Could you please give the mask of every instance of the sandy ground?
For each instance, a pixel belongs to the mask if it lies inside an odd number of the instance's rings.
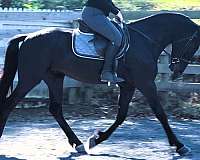
[[[41,108],[39,109],[19,109],[11,115],[6,127],[4,134],[0,140],[0,160],[158,160],[200,160],[200,121],[178,120],[171,118],[170,121],[172,127],[182,141],[183,142],[192,149],[192,155],[185,157],[181,157],[177,154],[175,152],[174,148],[169,147],[166,137],[158,121],[152,117],[146,118],[130,118],[111,136],[109,140],[90,150],[88,155],[82,155],[75,153],[73,149],[69,145],[67,139],[53,118],[49,114],[46,109]],[[64,116],[68,121],[70,125],[81,140],[85,142],[87,139],[93,132],[97,128],[103,130],[112,124],[114,119],[112,118],[101,117],[89,116],[86,117],[80,116],[75,117],[73,113],[68,113]]]

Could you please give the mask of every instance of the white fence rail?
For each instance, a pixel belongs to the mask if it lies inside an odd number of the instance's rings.
[[[161,91],[168,91],[185,92],[196,92],[200,91],[200,83],[194,83],[185,81],[185,82],[180,80],[176,82],[172,82],[170,79],[170,76],[171,72],[169,68],[169,60],[170,60],[168,56],[164,53],[159,57],[160,61],[158,64],[158,73],[161,74],[161,78],[157,82],[158,89]],[[185,75],[196,75],[200,74],[200,65],[192,64],[190,64],[186,69],[184,72]],[[169,52],[171,52],[171,45],[170,45],[165,49]],[[199,55],[200,53],[200,48],[195,54],[195,55]]]
[[[35,11],[20,9],[1,9],[0,7],[0,68],[2,68],[2,64],[4,60],[5,49],[6,49],[8,40],[17,34],[34,32],[44,28],[51,27],[72,28],[73,24],[73,20],[78,18],[80,17],[80,13],[79,12],[71,11],[66,11],[44,10],[39,10]],[[64,88],[67,88],[67,93],[65,97],[69,103],[74,103],[80,100],[80,97],[77,97],[77,93],[76,88],[78,87],[82,87],[87,88],[87,84],[84,83],[84,84],[78,81],[66,77],[64,83]],[[48,96],[47,87],[42,82],[38,87],[34,88],[29,94],[28,97],[46,97]],[[86,93],[87,89],[85,89],[85,94],[89,96],[91,96],[90,91]],[[17,78],[16,76],[16,80],[17,82]],[[0,73],[1,75],[1,70]]]
[[[39,10],[35,11],[19,9],[1,9],[0,7],[0,56],[2,57],[4,56],[6,47],[8,42],[10,38],[17,34],[34,32],[44,28],[51,27],[60,27],[71,28],[73,23],[72,23],[74,19],[76,19],[81,16],[78,12],[70,11],[65,11],[45,10]],[[82,85],[82,83],[67,78],[66,81],[68,82],[65,87],[78,87]],[[3,62],[2,58],[0,58],[0,64]]]

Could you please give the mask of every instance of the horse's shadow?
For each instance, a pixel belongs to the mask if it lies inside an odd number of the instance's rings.
[[[61,157],[58,159],[63,160],[76,160],[73,158],[75,158],[86,155],[93,157],[102,157],[117,158],[121,158],[129,160],[144,160],[146,159],[141,159],[128,157],[122,156],[111,154],[97,154],[99,155],[95,154],[84,154],[76,153],[72,153],[67,157]]]
[[[177,155],[176,157],[174,154],[172,160],[176,160],[189,159],[196,159],[198,158],[194,158],[192,153],[186,156],[181,156]]]
[[[4,155],[0,155],[0,160],[27,160],[25,159],[21,159],[14,157],[7,157]]]
[[[77,158],[81,156],[87,155],[93,157],[103,157],[107,158],[105,157],[114,158],[124,159],[131,160],[145,160],[147,159],[143,159],[128,157],[122,156],[111,154],[97,154],[99,155],[95,154],[84,154],[76,153],[72,153],[67,157],[61,157],[58,159],[63,160],[75,160],[75,158]],[[171,159],[175,160],[179,160],[183,158],[183,157],[192,158],[192,155],[184,156],[180,156],[176,155],[178,156],[173,156],[173,158]],[[17,158],[16,160],[18,160]]]

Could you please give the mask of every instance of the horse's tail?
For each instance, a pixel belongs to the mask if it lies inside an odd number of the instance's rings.
[[[6,99],[6,97],[8,93],[10,86],[11,88],[11,93],[12,91],[14,78],[17,71],[18,65],[18,60],[19,44],[22,40],[23,42],[27,36],[28,35],[23,35],[21,34],[16,36],[9,41],[8,46],[6,52],[5,61],[4,65],[3,74],[0,80],[0,104],[2,104]]]

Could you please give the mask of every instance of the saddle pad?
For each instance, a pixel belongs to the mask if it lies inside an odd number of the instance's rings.
[[[92,33],[84,33],[79,30],[80,29],[75,29],[73,32],[72,41],[72,45],[74,46],[72,46],[74,54],[80,57],[82,57],[87,58],[89,55],[89,58],[94,59],[92,58],[97,59],[95,58],[99,59],[100,57],[100,59],[104,58],[99,55],[98,54],[96,50],[93,42],[94,36],[94,34]]]
[[[72,39],[72,49],[75,55],[79,57],[84,58],[91,59],[104,60],[104,49],[106,48],[107,44],[106,40],[101,38],[97,40],[94,34],[95,33],[87,33],[81,32],[78,28],[73,30]],[[124,34],[123,39],[122,45],[119,52],[116,57],[116,59],[120,59],[128,49],[129,47],[129,33],[121,31]]]

